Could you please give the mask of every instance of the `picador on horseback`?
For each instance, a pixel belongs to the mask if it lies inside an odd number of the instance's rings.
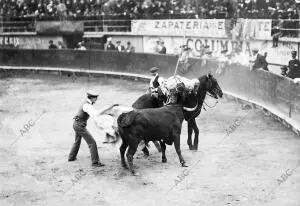
[[[149,90],[150,92],[152,97],[163,104],[163,103],[168,104],[173,104],[177,102],[177,97],[178,93],[183,91],[188,94],[192,93],[196,94],[200,83],[198,79],[190,79],[177,75],[172,76],[167,79],[165,79],[158,74],[159,68],[155,67],[154,67],[150,69],[150,71],[153,75],[153,77],[150,81]]]

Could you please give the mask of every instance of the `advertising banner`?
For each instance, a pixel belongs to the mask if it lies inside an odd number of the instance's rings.
[[[165,20],[132,20],[132,33],[138,35],[144,35],[167,36],[187,36],[208,37],[217,37],[221,38],[227,37],[226,30],[225,19],[167,19]]]
[[[195,38],[191,37],[187,38],[177,37],[165,37],[149,36],[145,36],[143,42],[144,48],[144,52],[151,53],[155,53],[155,49],[157,45],[156,41],[164,41],[164,45],[167,50],[167,54],[178,54],[180,49],[180,45],[186,44],[192,49],[191,56],[194,57],[201,57],[203,53],[204,46],[209,46],[208,50],[212,52],[212,57],[219,57],[221,50],[227,50],[227,53],[231,53],[231,52],[236,50],[241,51],[242,55],[239,59],[241,64],[248,63],[249,57],[253,48],[257,48],[260,54],[264,55],[267,52],[267,56],[266,60],[270,63],[276,64],[287,65],[289,60],[291,59],[291,51],[298,51],[298,44],[295,42],[279,42],[278,47],[274,48],[272,42],[273,41],[262,41],[258,40],[244,41],[234,41],[229,39],[213,38]]]
[[[272,19],[238,19],[231,29],[231,33],[230,31],[232,41],[233,40],[255,40],[253,39],[262,40],[267,40],[271,38]]]
[[[0,44],[7,45],[9,45],[10,44],[15,46],[16,47],[24,49],[48,49],[50,40],[53,40],[54,44],[58,45],[57,44],[59,40],[60,41],[63,42],[63,38],[59,36],[52,37],[42,36],[36,37],[38,36],[27,36],[17,35],[19,36],[14,35],[10,35],[4,36],[0,36]]]

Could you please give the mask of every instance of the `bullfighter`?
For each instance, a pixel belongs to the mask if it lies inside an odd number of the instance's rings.
[[[79,110],[74,118],[73,128],[75,132],[75,142],[72,147],[71,152],[70,150],[68,161],[75,161],[80,147],[82,137],[85,141],[86,141],[89,147],[91,156],[92,164],[93,167],[100,167],[105,166],[104,164],[100,162],[98,154],[97,146],[96,142],[92,136],[86,128],[89,117],[96,117],[97,115],[101,114],[115,105],[112,106],[108,108],[106,108],[99,112],[97,112],[93,106],[94,102],[95,104],[99,95],[96,91],[91,90],[87,92],[87,97],[80,107]]]

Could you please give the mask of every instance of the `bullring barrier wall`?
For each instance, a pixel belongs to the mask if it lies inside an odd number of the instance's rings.
[[[25,67],[46,67],[66,69],[72,69],[72,71],[78,71],[119,72],[133,74],[138,74],[146,78],[149,73],[149,68],[155,66],[160,68],[160,74],[165,77],[173,76],[178,57],[169,55],[160,55],[141,53],[136,53],[132,54],[128,53],[108,52],[93,50],[31,50],[3,49],[0,52],[0,64],[2,68]],[[300,86],[294,83],[289,79],[269,72],[261,71],[251,71],[246,67],[234,64],[222,75],[217,77],[221,87],[227,94],[252,103],[265,110],[271,113],[281,120],[286,125],[292,128],[298,135],[300,130]],[[190,59],[191,69],[184,75],[189,78],[195,78],[210,72],[214,75],[219,63],[214,60]]]

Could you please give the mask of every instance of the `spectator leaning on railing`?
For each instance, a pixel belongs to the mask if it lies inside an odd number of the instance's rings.
[[[135,47],[131,45],[131,43],[129,40],[127,43],[127,48],[126,46],[125,52],[130,53],[134,53],[135,51]]]
[[[270,71],[268,69],[268,62],[266,60],[266,52],[265,55],[263,55],[259,54],[259,50],[257,48],[253,48],[252,51],[252,57],[250,61],[251,65],[250,66],[250,70],[253,71],[258,69],[262,69],[266,71]]]
[[[289,61],[288,66],[289,72],[288,70],[287,77],[294,79],[297,78],[300,78],[300,61],[296,58],[297,56],[297,51],[293,51],[291,52],[292,56],[292,60]]]

